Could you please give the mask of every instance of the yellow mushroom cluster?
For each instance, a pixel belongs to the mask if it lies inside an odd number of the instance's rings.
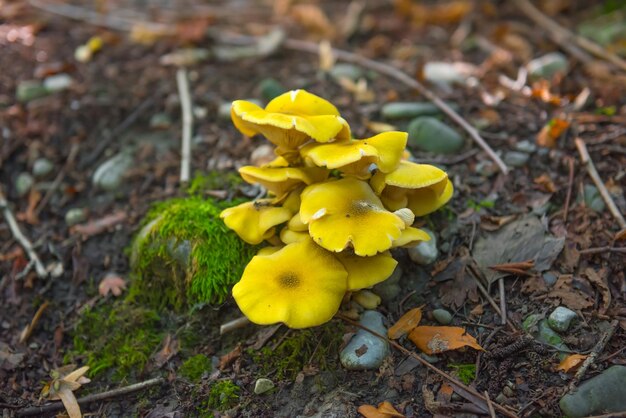
[[[231,112],[233,123],[239,131],[248,136],[262,135],[275,146],[276,160],[260,167],[244,166],[238,171],[246,182],[263,186],[267,191],[267,197],[224,210],[221,214],[224,223],[249,244],[269,243],[248,264],[241,279],[233,288],[233,295],[241,311],[255,324],[269,324],[281,322],[292,328],[304,328],[319,325],[331,319],[338,310],[346,292],[367,288],[385,280],[391,275],[397,263],[390,253],[391,248],[410,246],[429,239],[428,233],[412,226],[416,216],[423,216],[443,206],[452,197],[453,187],[445,171],[431,165],[413,163],[406,159],[407,134],[403,132],[385,132],[366,139],[352,139],[350,127],[331,103],[304,90],[294,90],[275,98],[264,108],[243,100],[233,102]]]

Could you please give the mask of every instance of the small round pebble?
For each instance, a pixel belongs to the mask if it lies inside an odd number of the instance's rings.
[[[446,310],[444,309],[435,309],[432,313],[435,320],[439,323],[443,325],[449,325],[452,321],[452,314]]]
[[[33,169],[32,171],[34,176],[39,178],[44,177],[51,173],[54,168],[54,164],[49,160],[45,158],[38,158],[33,164]]]
[[[275,387],[274,383],[269,379],[265,378],[260,378],[256,380],[254,389],[254,393],[258,395],[265,393],[271,390]]]

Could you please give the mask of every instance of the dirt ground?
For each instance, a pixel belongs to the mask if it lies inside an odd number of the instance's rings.
[[[0,186],[19,227],[49,271],[48,278],[40,278],[4,217],[0,222],[0,408],[4,416],[54,416],[63,412],[26,409],[47,403],[39,395],[52,370],[64,365],[74,346],[76,327],[87,307],[113,304],[116,297],[99,295],[97,286],[109,273],[131,280],[127,249],[144,215],[155,202],[186,194],[179,182],[181,117],[175,66],[164,65],[162,57],[182,47],[213,48],[236,35],[261,36],[280,24],[290,37],[315,41],[331,37],[333,46],[396,67],[428,86],[480,132],[492,149],[509,162],[525,153],[531,157],[511,165],[508,176],[447,116],[440,119],[464,135],[464,147],[451,156],[411,150],[415,159],[445,167],[456,188],[448,208],[423,221],[439,235],[439,259],[434,265],[416,266],[402,250],[395,253],[404,272],[402,296],[377,308],[392,326],[408,309],[423,305],[425,324],[436,324],[431,311],[442,307],[453,313],[452,324],[466,328],[486,351],[467,349],[439,354],[432,365],[459,378],[459,365],[477,365],[469,385],[518,416],[562,416],[558,403],[574,376],[559,370],[559,349],[526,336],[521,323],[532,314],[545,318],[557,306],[567,306],[579,314],[576,324],[561,336],[570,353],[590,354],[609,328],[614,332],[583,378],[593,377],[612,365],[626,365],[626,292],[624,232],[600,195],[591,196],[593,182],[574,142],[580,138],[619,212],[626,213],[626,113],[624,72],[576,47],[574,40],[564,48],[510,2],[455,2],[443,11],[433,2],[416,11],[406,2],[313,2],[301,9],[287,1],[205,4],[194,0],[166,6],[156,2],[97,2],[113,18],[90,22],[89,6],[75,2],[82,19],[68,18],[22,1],[0,1]],[[450,386],[446,379],[397,350],[376,371],[347,371],[338,363],[338,350],[356,329],[341,319],[309,332],[314,341],[339,332],[339,344],[320,357],[316,346],[302,368],[286,376],[262,368],[253,354],[262,347],[276,348],[302,331],[249,326],[220,338],[219,325],[240,315],[232,299],[204,313],[206,332],[188,355],[202,353],[219,360],[220,368],[193,382],[178,375],[183,355],[175,351],[161,361],[165,340],[150,348],[149,366],[116,381],[110,373],[97,374],[75,394],[79,397],[162,377],[158,385],[81,405],[82,413],[105,417],[175,417],[190,416],[241,417],[356,417],[358,406],[390,401],[405,417],[486,415],[483,401]],[[317,55],[280,46],[271,53],[225,61],[215,56],[189,63],[187,68],[195,110],[192,173],[229,172],[247,163],[261,139],[245,139],[219,111],[221,105],[240,98],[266,101],[260,82],[273,77],[286,89],[304,88],[335,103],[359,139],[375,134],[381,121],[406,130],[408,121],[385,120],[380,113],[385,102],[427,100],[403,83],[363,68],[366,85],[335,78],[321,70]],[[541,239],[562,239],[563,249],[545,256],[547,265],[539,272],[527,266],[508,266],[501,290],[495,280],[485,297],[469,270],[481,247],[518,251],[516,236],[497,233],[528,214],[541,221]],[[104,191],[92,185],[95,168],[130,146],[133,162],[116,190]],[[558,50],[567,58],[567,70],[541,82],[518,77],[530,60]],[[553,2],[544,13],[570,29],[603,12],[581,2]],[[68,74],[73,82],[67,89],[27,101],[17,101],[17,88],[27,80],[41,80],[55,74]],[[212,385],[227,380],[238,386],[238,398],[226,408],[205,407]],[[426,69],[433,62],[455,63],[463,79],[453,84],[433,80]],[[41,158],[51,162],[54,168],[35,178],[31,189],[19,194],[18,176],[32,172]],[[160,22],[174,31],[139,43],[140,21]],[[95,35],[105,42],[88,62],[77,62],[74,51]],[[254,395],[254,383],[259,376],[271,379],[277,387],[267,395]],[[83,210],[79,228],[67,226],[66,213],[75,207]],[[505,301],[509,325],[504,325],[490,300],[498,307]],[[165,114],[170,120],[156,125],[155,114]],[[409,340],[399,342],[414,353],[418,351]],[[619,44],[604,47],[619,53]]]

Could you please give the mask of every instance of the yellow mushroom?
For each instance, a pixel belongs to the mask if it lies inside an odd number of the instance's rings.
[[[403,230],[399,238],[394,241],[392,245],[392,248],[402,247],[407,248],[414,246],[420,242],[427,241],[431,239],[429,235],[424,231],[418,228],[408,227]]]
[[[350,138],[350,129],[346,121],[340,116],[336,107],[327,101],[304,90],[293,90],[275,98],[264,109],[250,102],[239,100],[233,102],[231,110],[231,118],[236,128],[245,135],[250,136],[261,134],[278,147],[276,153],[291,161],[298,158],[297,149],[311,139],[317,142],[329,142],[342,139],[346,140]]]
[[[378,172],[371,177],[370,184],[377,195],[379,195],[386,207],[391,210],[397,210],[408,206],[408,195],[419,189],[429,188],[438,196],[443,193],[447,183],[448,177],[446,172],[434,166],[426,164],[418,164],[408,161],[402,160],[394,171],[388,173]],[[420,215],[414,212],[416,216]]]
[[[366,182],[350,177],[337,180],[333,180],[311,185],[304,189],[301,195],[300,217],[302,222],[309,225],[309,233],[316,243],[329,251],[340,252],[351,246],[356,254],[360,256],[370,256],[389,249],[393,241],[399,237],[402,230],[406,227],[404,221],[399,217],[385,209],[381,201]]]
[[[416,216],[423,216],[433,212],[445,205],[451,198],[454,190],[452,182],[447,178],[444,189],[440,194],[436,188],[431,188],[431,187],[413,190],[407,195],[408,199],[407,206]]]
[[[293,231],[300,232],[307,232],[308,230],[308,225],[303,223],[298,212],[289,220],[288,225],[289,229]]]
[[[347,288],[347,272],[341,263],[330,253],[317,246],[311,239],[290,244],[269,255],[254,257],[247,266],[240,281],[233,288],[233,296],[241,310],[251,322],[264,325],[282,322],[292,328],[305,328],[320,325],[330,320],[338,310]]]
[[[348,290],[352,291],[371,287],[385,280],[390,277],[398,263],[389,252],[384,252],[368,257],[362,257],[355,254],[351,251],[346,251],[336,254],[337,259],[341,262],[348,273]]]
[[[240,238],[250,244],[259,244],[264,240],[269,239],[275,234],[275,226],[288,221],[292,216],[292,212],[284,207],[274,207],[270,199],[262,199],[257,201],[246,202],[237,206],[223,210],[220,215],[227,227],[235,231]]]
[[[307,185],[325,180],[329,176],[329,171],[325,169],[317,167],[279,167],[275,168],[248,166],[244,166],[239,169],[239,173],[244,180],[251,184],[259,184],[263,186],[279,200],[286,196],[288,192],[292,191],[300,185],[305,184]]]
[[[302,241],[306,239],[310,239],[308,232],[298,231],[294,231],[287,227],[286,227],[281,230],[280,234],[280,240],[285,244],[289,244]]]

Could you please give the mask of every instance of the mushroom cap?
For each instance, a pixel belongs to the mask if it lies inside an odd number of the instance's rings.
[[[374,163],[378,162],[379,158],[377,149],[362,140],[353,140],[337,142],[327,144],[313,143],[306,145],[300,149],[300,154],[308,165],[323,167],[330,169],[339,169],[342,173],[354,176],[361,179],[366,179],[370,177],[369,166]]]
[[[260,184],[279,199],[285,197],[287,193],[295,189],[298,185],[305,184],[307,185],[325,180],[329,176],[329,171],[325,169],[316,167],[266,167],[244,166],[239,169],[240,176],[247,182],[253,184]]]
[[[300,232],[307,232],[308,230],[308,225],[302,222],[299,213],[296,213],[289,221],[287,227],[293,231]]]
[[[264,109],[253,103],[241,100],[234,101],[231,108],[231,118],[236,128],[245,135],[250,136],[261,134],[278,147],[276,153],[292,160],[296,155],[299,147],[312,139],[318,142],[328,142],[338,139],[350,139],[350,128],[346,121],[340,117],[337,109],[329,102],[304,90],[295,90],[276,97]]]
[[[235,231],[240,238],[246,242],[253,245],[258,244],[274,235],[275,229],[274,227],[289,220],[292,216],[292,212],[286,208],[271,206],[271,199],[262,199],[257,201],[246,202],[234,207],[228,208],[222,211],[220,215],[227,227]]]
[[[415,245],[420,242],[428,241],[432,238],[426,232],[418,228],[408,227],[403,230],[399,238],[394,241],[392,246],[393,248],[402,247],[411,247]]]
[[[380,171],[375,174],[370,181],[371,186],[376,193],[380,195],[387,186],[394,186],[401,189],[418,189],[428,187],[433,187],[441,193],[444,189],[448,177],[446,172],[432,165],[426,164],[419,164],[404,160],[401,160],[397,168],[389,173],[385,173]]]
[[[352,291],[371,287],[385,280],[390,277],[398,263],[391,255],[388,251],[367,257],[361,257],[349,251],[345,251],[336,254],[337,259],[341,262],[348,273],[348,290]]]
[[[330,320],[338,310],[347,288],[347,278],[348,274],[342,264],[330,253],[317,246],[311,239],[290,244],[269,255],[253,257],[245,269],[241,279],[233,288],[233,295],[240,309],[252,322],[263,325],[281,322],[292,328],[305,328],[320,325]]]
[[[378,151],[379,158],[377,164],[379,171],[382,172],[387,173],[397,169],[403,157],[408,138],[408,133],[397,131],[388,131],[376,135],[363,141],[372,146]]]
[[[308,232],[298,231],[294,231],[287,227],[286,227],[281,230],[279,235],[281,241],[285,244],[290,244],[295,242],[299,242],[310,238]]]
[[[454,190],[452,182],[447,178],[443,191],[440,194],[438,188],[431,188],[431,187],[414,190],[407,194],[408,199],[407,206],[416,216],[423,216],[433,212],[445,205],[451,198]]]
[[[317,244],[330,251],[338,252],[342,251],[351,245],[358,256],[370,256],[389,249],[393,241],[398,238],[405,227],[404,221],[399,217],[385,209],[381,201],[375,194],[366,182],[350,177],[343,179],[310,185],[302,191],[301,198],[300,217],[302,222],[309,225],[309,233]]]

